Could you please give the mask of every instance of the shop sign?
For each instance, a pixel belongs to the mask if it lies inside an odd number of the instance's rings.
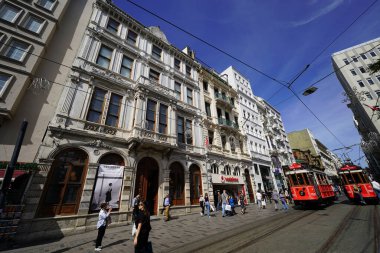
[[[213,174],[212,177],[212,182],[215,183],[220,183],[225,184],[223,183],[230,184],[244,184],[243,178],[239,176],[235,176],[217,175]]]
[[[18,170],[37,170],[38,168],[38,164],[36,163],[31,163],[17,162],[15,165],[15,169]],[[0,169],[6,169],[9,164],[9,162],[7,161],[0,161]]]

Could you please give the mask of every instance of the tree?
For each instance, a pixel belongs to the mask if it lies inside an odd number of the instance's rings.
[[[380,59],[379,59],[374,63],[369,65],[369,70],[370,74],[373,74],[377,72],[380,72]]]

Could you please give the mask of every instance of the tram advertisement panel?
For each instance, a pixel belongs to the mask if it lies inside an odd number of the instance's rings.
[[[123,176],[124,166],[114,165],[104,165],[102,163],[99,167],[98,174],[92,200],[91,210],[100,210],[100,204],[104,202],[108,203],[112,208],[119,208],[120,201],[119,203],[121,189],[123,180]]]

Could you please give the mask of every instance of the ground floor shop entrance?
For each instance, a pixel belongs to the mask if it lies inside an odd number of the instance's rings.
[[[147,157],[141,160],[138,164],[137,169],[135,189],[135,195],[140,194],[142,200],[146,201],[151,215],[156,215],[158,207],[158,191],[159,171],[158,164],[153,158]]]

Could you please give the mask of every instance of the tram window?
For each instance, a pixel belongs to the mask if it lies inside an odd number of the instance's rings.
[[[303,174],[298,174],[297,177],[299,184],[300,185],[304,185],[305,183],[303,178]]]
[[[352,174],[345,174],[345,179],[346,177],[345,183],[348,184],[354,184],[354,181],[352,177]]]
[[[311,183],[309,178],[307,174],[304,174],[305,184],[307,185],[311,185]]]
[[[295,174],[291,174],[290,176],[290,180],[293,186],[294,185],[298,185],[297,179]]]
[[[359,173],[351,173],[351,174],[353,178],[355,183],[363,183],[363,181]]]

